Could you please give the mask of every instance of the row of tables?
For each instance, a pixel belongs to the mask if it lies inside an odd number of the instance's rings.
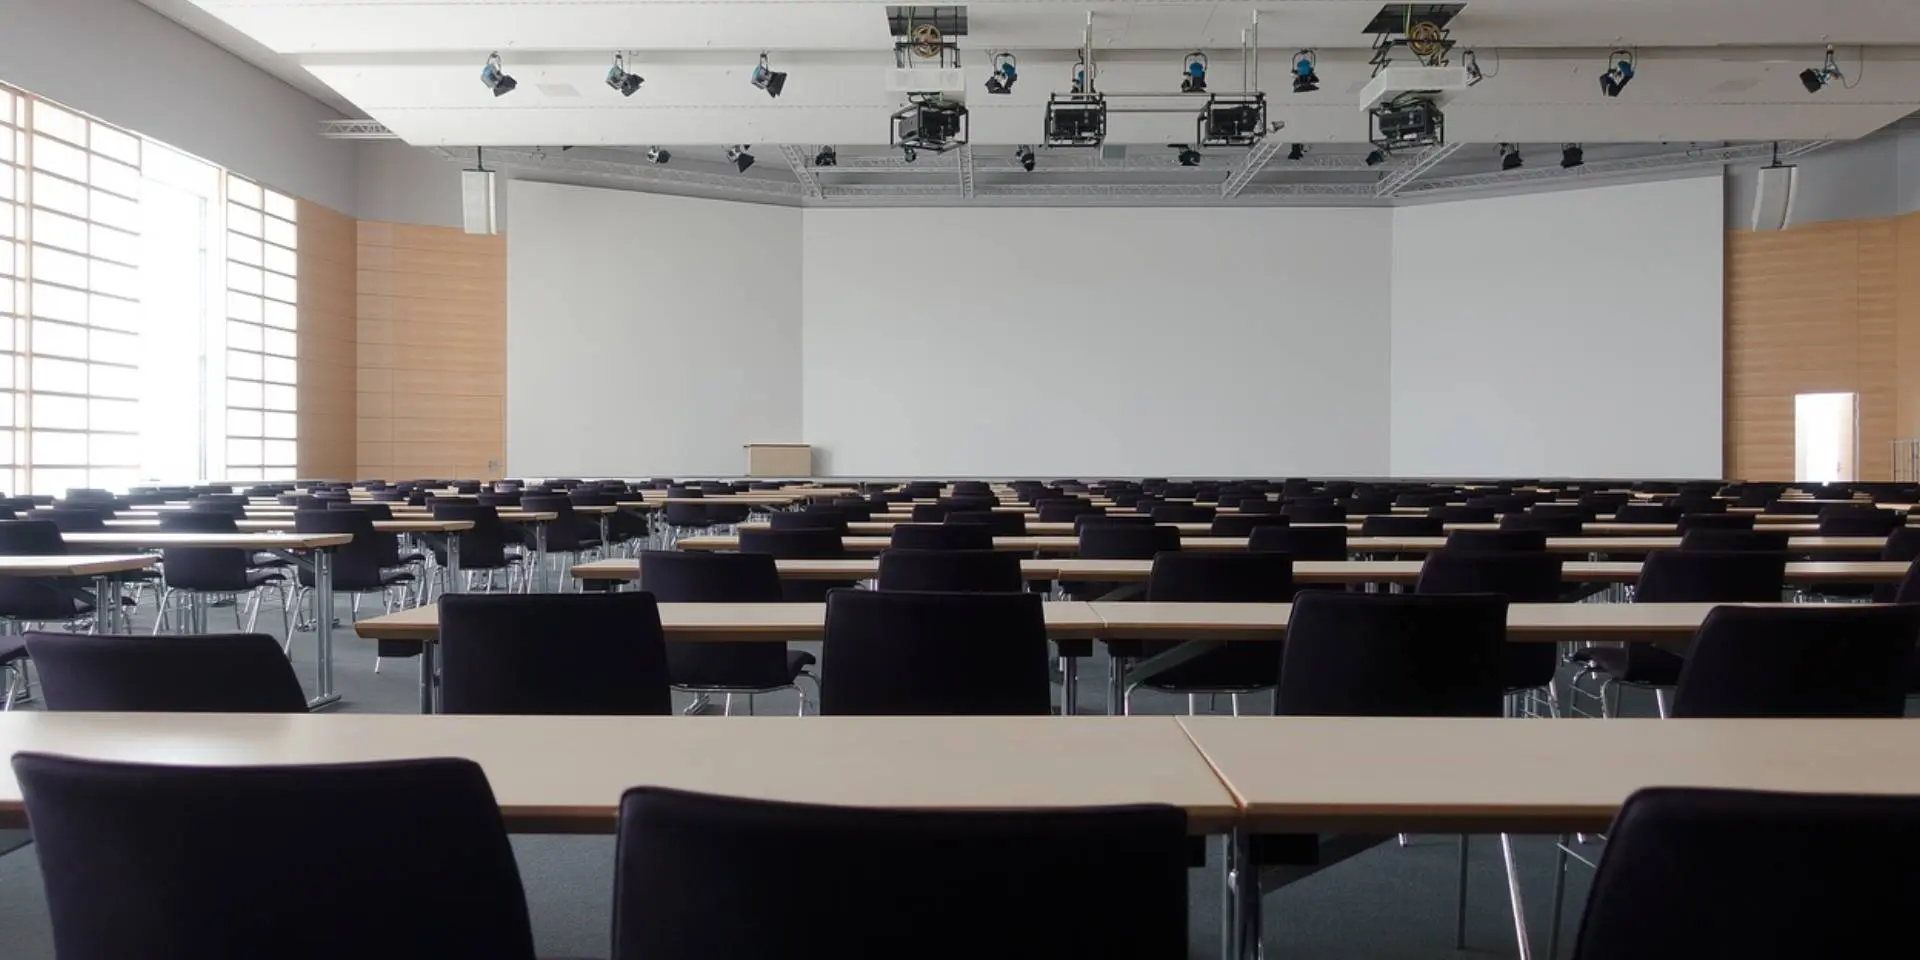
[[[1682,539],[1677,536],[1620,536],[1616,537],[1548,537],[1546,543],[1547,552],[1579,554],[1638,554],[1678,548]],[[1789,537],[1789,553],[1878,553],[1885,544],[1885,537],[1845,537],[1795,536]],[[1444,548],[1446,537],[1348,537],[1347,548],[1350,553],[1426,553]],[[1078,551],[1079,538],[1069,535],[1027,535],[994,537],[994,549],[1043,554],[1072,554]],[[1181,537],[1181,550],[1216,551],[1246,551],[1249,537]],[[738,550],[739,540],[736,536],[703,535],[679,538],[676,545],[683,550],[727,551]],[[854,553],[877,553],[891,547],[890,536],[848,536],[842,538],[844,550]]]

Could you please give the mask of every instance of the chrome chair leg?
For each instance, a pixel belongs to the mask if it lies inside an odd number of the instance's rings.
[[[1466,949],[1467,900],[1469,853],[1469,836],[1463,833],[1459,838],[1456,917],[1456,930],[1455,949]]]
[[[1521,889],[1517,874],[1517,864],[1510,834],[1501,833],[1500,840],[1507,878],[1519,957],[1522,960],[1531,960],[1531,946],[1527,928]]]

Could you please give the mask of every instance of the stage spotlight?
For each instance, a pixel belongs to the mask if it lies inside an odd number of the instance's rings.
[[[500,56],[496,51],[488,56],[480,76],[482,83],[492,90],[495,97],[501,97],[517,88],[517,81],[504,72]]]
[[[1365,163],[1368,167],[1381,165],[1386,161],[1387,157],[1386,153],[1378,148],[1366,154]]]
[[[822,146],[813,159],[813,167],[832,167],[837,166],[837,152],[833,146]]]
[[[613,57],[612,65],[607,73],[605,81],[610,88],[619,92],[622,96],[629,97],[639,90],[644,82],[642,76],[627,72],[624,54],[616,53]]]
[[[1036,168],[1036,155],[1032,147],[1028,145],[1021,145],[1016,152],[1016,157],[1025,171],[1030,173]]]
[[[1207,67],[1207,58],[1203,53],[1197,51],[1187,55],[1183,68],[1180,93],[1205,93],[1207,89],[1206,79]]]
[[[1199,151],[1190,146],[1182,144],[1169,144],[1168,146],[1177,151],[1176,157],[1179,164],[1185,167],[1192,167],[1197,166],[1202,162],[1203,156]]]
[[[992,58],[992,72],[986,82],[986,89],[990,94],[1001,95],[1010,94],[1017,79],[1017,60],[1011,53],[999,53]]]
[[[906,163],[911,164],[917,161],[918,155],[916,149],[910,146],[902,147],[903,158]]]
[[[755,159],[746,145],[730,146],[725,154],[726,159],[735,165],[739,173],[744,173],[754,164]]]
[[[649,163],[659,165],[663,165],[668,164],[671,160],[671,153],[666,149],[656,146],[649,148],[646,157]]]
[[[1290,147],[1287,159],[1295,161],[1303,159],[1306,149],[1303,144],[1297,143],[1293,143]]]
[[[778,98],[781,94],[788,75],[783,72],[772,71],[768,64],[768,54],[764,52],[759,57],[758,63],[751,76],[752,85],[766,92],[772,98]]]
[[[1524,163],[1521,153],[1516,145],[1509,143],[1503,143],[1500,148],[1501,156],[1501,171],[1509,171],[1520,169]]]
[[[1317,55],[1315,51],[1310,49],[1302,49],[1295,54],[1293,60],[1293,92],[1297,94],[1318,91],[1320,81],[1316,73]]]
[[[1574,143],[1564,144],[1561,165],[1563,169],[1570,169],[1579,167],[1584,165],[1584,151],[1581,145]]]
[[[1807,69],[1800,74],[1800,78],[1807,91],[1811,94],[1820,92],[1823,88],[1836,80],[1845,80],[1837,64],[1832,46],[1827,46],[1822,66],[1817,69]]]
[[[1611,52],[1608,57],[1609,68],[1600,76],[1600,85],[1604,95],[1610,98],[1618,97],[1622,91],[1634,77],[1636,73],[1636,57],[1631,51],[1622,49]]]
[[[1477,60],[1477,53],[1473,50],[1465,50],[1462,55],[1462,64],[1468,75],[1468,81],[1467,86],[1471,87],[1486,79],[1485,75]]]

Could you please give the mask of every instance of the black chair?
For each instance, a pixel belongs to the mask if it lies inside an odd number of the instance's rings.
[[[381,594],[384,612],[391,612],[404,602],[406,586],[416,579],[410,571],[382,569],[382,564],[398,551],[383,547],[380,539],[392,537],[376,530],[369,515],[353,508],[295,512],[295,531],[301,533],[352,535],[350,541],[332,549],[332,586],[335,593],[347,593],[353,596],[349,616],[357,616],[360,597],[365,594]],[[315,583],[312,568],[302,566],[297,573],[301,596],[310,597]]]
[[[828,595],[822,658],[833,665],[820,684],[822,715],[1046,715],[1051,712],[1047,638],[1041,597],[1036,594],[974,594],[841,590]]]
[[[1037,811],[936,812],[801,805],[695,794],[644,786],[623,795],[616,855],[613,960],[702,960],[709,957],[795,956],[795,931],[836,947],[832,954],[857,960],[897,957],[1177,957],[1188,952],[1186,815],[1177,809],[1153,806]],[[937,866],[901,883],[902,864]],[[791,883],[791,866],[808,863],[807,883]]]
[[[1763,512],[1770,514],[1775,514],[1805,516],[1816,516],[1824,509],[1825,505],[1811,500],[1796,500],[1776,499],[1766,504]]]
[[[777,559],[843,559],[846,555],[843,538],[837,531],[825,529],[776,530],[743,526],[738,540],[739,552],[767,554]],[[838,581],[807,579],[781,579],[782,597],[788,602],[823,603],[827,593],[833,589],[850,586],[856,581]]]
[[[537,544],[539,528],[544,527],[546,553],[559,567],[559,574],[564,578],[567,568],[584,553],[598,550],[601,546],[597,519],[575,512],[573,500],[566,494],[525,494],[520,499],[520,509],[532,513],[555,513],[555,519],[544,524],[523,524],[523,539],[529,550]]]
[[[1427,516],[1411,515],[1407,516],[1373,515],[1363,520],[1358,535],[1365,537],[1438,537],[1446,535],[1445,524],[1440,520]]]
[[[64,960],[108,960],[125,957],[264,958],[315,960],[348,957],[459,957],[465,960],[532,960],[534,945],[524,894],[498,804],[478,764],[450,759],[314,766],[203,767],[142,765],[23,753],[12,760],[32,826],[57,953]]]
[[[975,525],[912,522],[894,525],[890,538],[890,547],[898,549],[943,550],[990,550],[994,548],[992,529],[981,525]]]
[[[1756,551],[1772,553],[1783,553],[1789,549],[1790,535],[1784,532],[1747,529],[1730,529],[1696,528],[1682,533],[1679,549],[1685,551]]]
[[[1292,524],[1341,524],[1347,520],[1347,510],[1343,507],[1333,503],[1319,504],[1293,502],[1286,504],[1280,514],[1288,517]]]
[[[0,620],[24,624],[73,621],[91,614],[95,608],[95,599],[82,578],[0,577]],[[67,547],[58,528],[47,520],[0,521],[0,556],[60,556],[75,552]]]
[[[1037,520],[1044,523],[1073,522],[1084,516],[1101,516],[1105,514],[1105,508],[1088,504],[1052,504],[1037,507]]]
[[[722,642],[679,641],[666,643],[667,673],[671,686],[691,693],[723,695],[723,713],[731,714],[734,694],[744,695],[751,713],[754,695],[792,688],[798,693],[802,713],[808,698],[797,682],[816,661],[814,654],[790,649],[785,641]],[[785,601],[775,558],[767,553],[717,553],[670,551],[644,551],[639,558],[640,584],[660,603],[764,603]]]
[[[1442,505],[1429,508],[1427,516],[1444,524],[1459,523],[1494,523],[1499,516],[1493,508],[1475,506],[1457,505]]]
[[[1500,518],[1499,529],[1505,531],[1531,531],[1540,533],[1548,537],[1563,537],[1578,536],[1583,533],[1585,520],[1579,516],[1571,516],[1526,513],[1522,514],[1507,514]]]
[[[1825,537],[1885,537],[1907,524],[1905,517],[1892,511],[1874,508],[1833,510],[1823,512],[1818,519],[1818,535]]]
[[[1018,512],[988,510],[984,511],[952,511],[943,522],[948,525],[976,525],[985,526],[993,536],[1024,536],[1026,532],[1024,515]]]
[[[768,518],[768,528],[775,531],[796,530],[832,530],[839,536],[847,536],[849,522],[845,514],[838,511],[825,512],[815,511],[782,511],[771,514]]]
[[[1348,559],[1347,531],[1344,526],[1289,526],[1283,527],[1264,527],[1254,530],[1249,539],[1249,550],[1288,554],[1294,561],[1335,561]]]
[[[1774,608],[1725,606],[1713,609],[1696,633],[1673,695],[1672,717],[1901,717],[1909,670],[1920,633],[1920,605],[1867,606],[1848,604],[1804,604]]]
[[[1536,530],[1503,530],[1456,530],[1447,534],[1444,549],[1475,553],[1517,552],[1522,553],[1539,553],[1545,550],[1547,534]]]
[[[1116,518],[1085,521],[1078,531],[1077,556],[1083,559],[1112,559],[1149,560],[1161,553],[1180,550],[1180,535],[1175,527],[1153,524],[1149,518],[1141,522],[1123,522]],[[1110,595],[1128,586],[1117,582],[1063,580],[1060,585],[1068,597],[1078,600],[1089,600]]]
[[[233,608],[237,629],[250,633],[254,631],[265,587],[279,588],[286,582],[285,574],[274,570],[253,569],[260,561],[245,549],[168,547],[161,550],[163,582],[153,632],[159,633],[170,624],[170,601],[174,593],[184,593],[190,609],[180,611],[182,632],[192,632],[204,615],[195,605],[202,595],[252,595],[249,604],[236,603]],[[160,531],[168,533],[238,534],[234,516],[224,512],[198,511],[174,511],[160,516]],[[292,630],[283,602],[283,631],[290,641]],[[248,608],[242,622],[243,606]]]
[[[984,593],[1018,593],[1024,590],[1020,554],[1010,551],[889,548],[880,555],[878,567],[878,589],[885,591]]]
[[[1778,602],[1784,593],[1785,553],[1760,551],[1700,551],[1681,549],[1647,554],[1634,591],[1635,603],[1739,603]],[[1656,688],[1659,710],[1664,717],[1668,710],[1667,693],[1679,680],[1685,660],[1681,654],[1656,643],[1630,642],[1623,645],[1587,647],[1573,656],[1584,667],[1572,677],[1571,689],[1577,692],[1579,680],[1592,674],[1603,678],[1599,696],[1604,716],[1613,713],[1606,694],[1618,684]]]
[[[307,711],[306,696],[278,641],[266,634],[232,634],[153,637],[32,633],[25,635],[25,647],[39,673],[46,707],[53,710],[102,711],[291,713]]]
[[[1250,514],[1243,513],[1216,516],[1210,526],[1208,535],[1215,537],[1241,537],[1250,536],[1254,530],[1263,527],[1281,527],[1290,525],[1291,521],[1288,517],[1278,514]]]
[[[494,589],[495,573],[503,570],[507,572],[507,589],[511,591],[519,574],[520,558],[506,551],[507,538],[504,526],[495,507],[459,502],[439,502],[432,506],[431,515],[435,520],[470,521],[475,525],[457,536],[459,568],[467,577],[470,590],[476,573],[486,573],[486,578],[481,584],[489,593]],[[443,576],[448,563],[445,538],[428,537],[429,547]]]
[[[1414,592],[1421,594],[1499,594],[1516,603],[1556,602],[1562,597],[1562,558],[1542,552],[1516,551],[1477,553],[1449,548],[1429,554],[1423,563]],[[1554,683],[1558,662],[1556,643],[1509,643],[1501,649],[1502,684],[1507,693],[1545,691],[1550,716],[1560,715],[1558,692]]]
[[[1155,523],[1210,523],[1216,518],[1216,511],[1214,507],[1185,504],[1166,504],[1155,507],[1149,515]]]
[[[1628,503],[1618,508],[1613,515],[1613,522],[1626,523],[1670,524],[1679,522],[1684,514],[1680,507],[1671,505],[1654,503]]]
[[[450,714],[570,714],[663,715],[671,712],[664,634],[654,596],[640,591],[623,593],[503,595],[447,594],[440,599],[438,636],[442,678],[441,711]]]
[[[1293,600],[1292,559],[1284,554],[1252,551],[1241,553],[1164,552],[1154,557],[1144,600],[1152,602],[1211,602],[1284,603]],[[1189,695],[1189,713],[1194,712],[1196,694],[1230,693],[1234,714],[1239,715],[1239,694],[1271,688],[1278,677],[1282,645],[1277,643],[1228,643],[1137,683],[1125,684],[1124,712],[1131,713],[1131,693],[1136,686]],[[1182,645],[1178,639],[1165,641],[1107,641],[1109,654],[1117,660],[1124,683],[1127,663],[1156,656]]]
[[[944,502],[915,504],[912,508],[910,518],[913,522],[928,523],[936,523],[943,522],[949,513],[953,512],[954,507],[950,503]]]
[[[1607,833],[1609,839],[1593,879],[1573,954],[1574,960],[1689,960],[1701,957],[1862,957],[1886,955],[1890,946],[1911,939],[1910,911],[1920,879],[1920,798],[1797,794],[1663,787],[1639,790],[1625,801]]]
[[[1716,530],[1751,531],[1755,529],[1755,515],[1748,513],[1709,513],[1687,512],[1678,521],[1677,532],[1683,535],[1699,530]]]

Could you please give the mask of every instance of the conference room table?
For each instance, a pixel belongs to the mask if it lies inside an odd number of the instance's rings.
[[[310,708],[318,709],[338,702],[341,697],[334,687],[333,666],[333,630],[334,606],[332,566],[333,550],[352,541],[351,534],[308,534],[281,532],[249,532],[230,534],[123,530],[103,533],[61,533],[62,539],[69,547],[112,549],[149,550],[177,548],[236,549],[273,554],[311,572],[314,584],[316,632],[316,693],[309,701]]]
[[[1583,524],[1580,536],[1593,537],[1624,536],[1679,536],[1677,523],[1612,522],[1595,521]],[[868,521],[852,521],[847,524],[848,535],[888,536],[895,527],[914,521],[897,517],[879,518]],[[1028,519],[1023,525],[1027,536],[1067,536],[1076,534],[1076,524],[1069,522],[1043,522]],[[1210,534],[1213,524],[1206,522],[1164,522],[1155,525],[1173,527],[1184,536],[1205,536]],[[1488,531],[1502,529],[1498,522],[1458,522],[1441,524],[1445,531]],[[1819,533],[1817,523],[1802,522],[1797,524],[1775,525],[1768,528],[1776,532],[1810,536]],[[1352,535],[1358,535],[1364,527],[1365,516],[1338,523],[1296,523],[1289,526],[1343,526]],[[744,529],[768,529],[770,525],[763,523],[742,524]]]
[[[1620,536],[1616,537],[1548,537],[1545,544],[1548,552],[1574,554],[1641,554],[1680,547],[1678,536]],[[1446,537],[1348,537],[1347,548],[1350,554],[1394,553],[1426,553],[1444,548]],[[1789,538],[1789,553],[1879,553],[1886,538],[1798,536]],[[994,537],[994,549],[1040,554],[1074,554],[1079,547],[1076,536],[1035,536]],[[1182,537],[1180,549],[1198,551],[1231,551],[1248,549],[1249,537]],[[683,550],[730,551],[738,550],[738,536],[703,535],[679,538],[676,545]],[[843,548],[850,553],[875,553],[888,549],[892,541],[886,536],[843,536]]]
[[[94,608],[96,621],[103,632],[131,632],[131,619],[123,607],[121,586],[126,575],[146,570],[157,564],[158,558],[150,554],[71,554],[50,556],[0,556],[0,577],[57,578],[88,578],[93,580],[95,588]]]

